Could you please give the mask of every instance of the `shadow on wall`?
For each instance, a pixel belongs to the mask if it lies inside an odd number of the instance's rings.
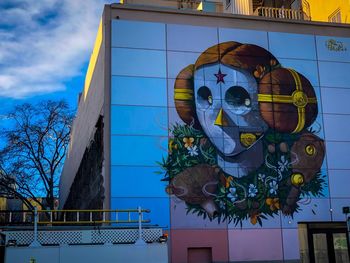
[[[101,116],[96,124],[96,130],[92,141],[85,151],[81,163],[70,190],[70,192],[66,202],[64,205],[64,209],[103,209],[104,193],[103,178],[102,171],[104,154],[103,143],[103,116]]]

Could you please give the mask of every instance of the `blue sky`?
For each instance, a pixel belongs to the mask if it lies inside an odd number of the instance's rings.
[[[78,93],[82,90],[87,66],[93,46],[104,4],[113,2],[109,0],[0,0],[0,7],[0,118],[15,104],[27,102],[34,103],[43,99],[58,99],[63,98],[67,100],[74,109],[76,107]]]

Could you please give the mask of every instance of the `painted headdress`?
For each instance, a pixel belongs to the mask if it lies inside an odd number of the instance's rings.
[[[194,88],[194,72],[200,68],[210,64],[219,63],[250,73],[256,80],[258,84],[258,99],[261,115],[265,122],[272,128],[280,132],[287,132],[294,133],[299,132],[313,123],[317,115],[317,102],[314,90],[310,82],[302,75],[294,70],[290,69],[282,68],[279,62],[270,52],[265,49],[255,45],[236,42],[231,41],[218,44],[209,48],[200,55],[195,63],[188,66],[181,70],[176,79],[174,87],[174,96],[176,109],[181,119],[187,124],[192,125],[197,129],[201,128],[196,112]]]

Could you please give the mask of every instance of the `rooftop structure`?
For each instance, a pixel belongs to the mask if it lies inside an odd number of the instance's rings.
[[[126,5],[143,6],[148,6],[185,10],[195,10],[207,12],[211,12],[258,16],[269,18],[289,19],[313,21],[319,21],[335,23],[350,23],[349,17],[350,13],[350,3],[345,0],[336,0],[332,1],[322,0],[152,0],[148,1],[144,0],[124,0],[119,2]]]

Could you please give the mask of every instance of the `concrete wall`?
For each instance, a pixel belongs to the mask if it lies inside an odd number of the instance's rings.
[[[120,262],[137,263],[141,262],[154,263],[164,263],[168,262],[168,249],[166,244],[148,244],[143,246],[131,245],[128,244],[124,245],[79,245],[71,246],[49,247],[39,247],[35,248],[25,247],[7,247],[5,251],[5,263],[29,263],[31,259],[36,259],[35,263],[92,263],[101,262],[105,263]]]
[[[63,206],[69,194],[70,188],[78,170],[85,151],[89,145],[94,136],[95,131],[95,127],[100,115],[103,115],[104,97],[104,75],[105,67],[104,44],[104,40],[102,44],[90,85],[86,98],[81,96],[76,116],[72,127],[70,147],[68,151],[60,181],[60,206]]]

